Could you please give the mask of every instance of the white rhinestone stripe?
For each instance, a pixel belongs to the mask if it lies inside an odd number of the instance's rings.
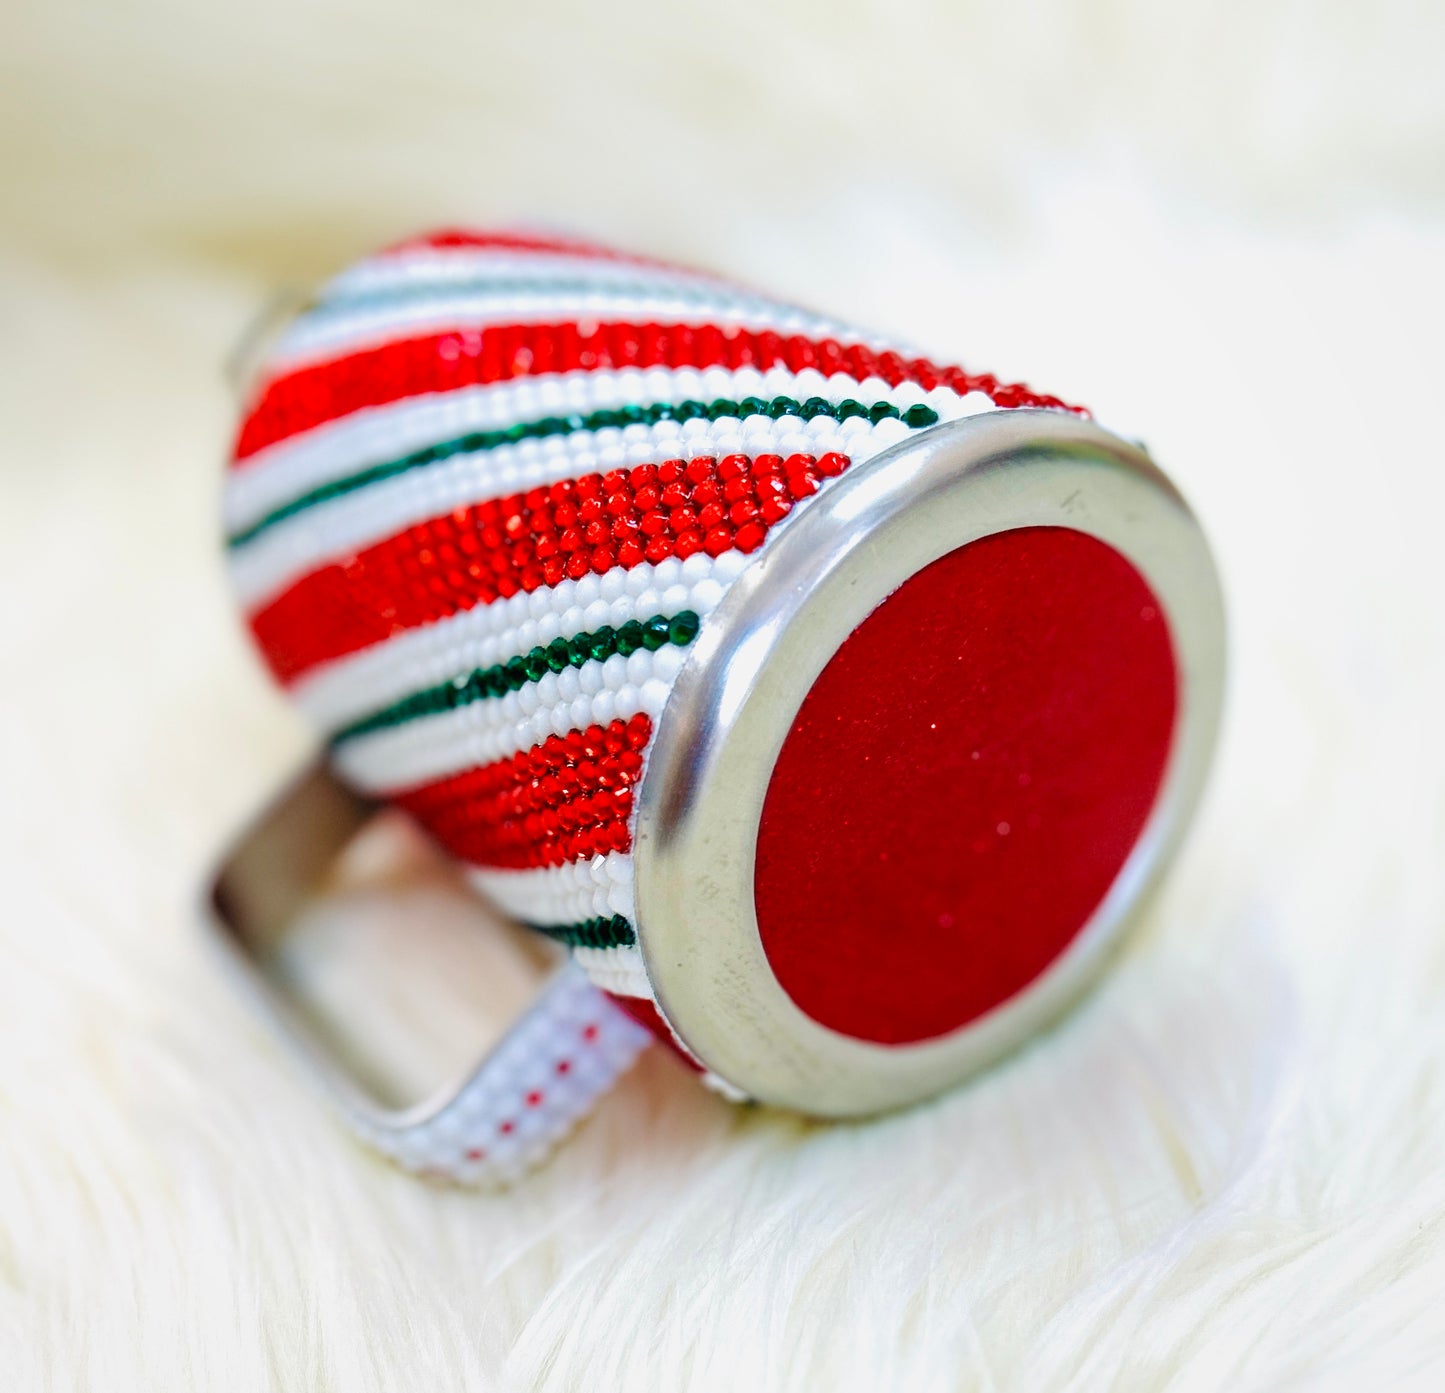
[[[630,322],[745,324],[774,329],[778,333],[865,340],[860,330],[841,321],[820,316],[754,295],[717,286],[699,287],[661,281],[650,283],[634,277],[624,282],[608,283],[589,273],[587,290],[574,283],[554,289],[529,286],[487,292],[482,285],[454,285],[427,296],[401,296],[390,302],[327,306],[303,314],[279,339],[268,364],[269,370],[292,370],[308,362],[342,356],[388,340],[438,332],[476,330],[496,325],[565,322],[578,318]]]
[[[705,617],[749,559],[741,552],[728,552],[715,559],[704,553],[595,575],[480,605],[325,664],[304,675],[291,694],[313,723],[326,735],[410,695],[522,654],[559,637],[570,638],[580,633],[688,609]]]
[[[829,417],[772,419],[758,414],[741,420],[664,422],[532,440],[455,458],[408,472],[309,509],[283,521],[230,554],[232,581],[243,607],[253,612],[263,607],[312,570],[396,535],[406,528],[486,500],[584,475],[677,457],[777,454],[842,452],[858,464],[905,437],[909,429],[895,418],[872,423],[856,416],[840,423]]]
[[[551,673],[499,698],[478,701],[438,715],[422,717],[342,743],[333,753],[333,762],[349,783],[368,794],[394,794],[518,754],[553,736],[645,712],[654,719],[660,712],[686,651],[669,644],[655,652],[641,651]]]
[[[572,924],[596,917],[608,917],[618,913],[634,923],[633,868],[631,853],[611,852],[604,856],[538,869],[515,870],[469,867],[464,870],[469,883],[505,913],[518,921],[542,924]]]
[[[516,424],[628,406],[789,396],[801,401],[816,396],[835,404],[851,399],[871,404],[884,400],[902,410],[920,401],[939,407],[959,399],[946,389],[926,395],[915,383],[901,383],[896,389],[880,378],[857,379],[841,373],[826,377],[813,369],[795,374],[779,366],[762,373],[755,369],[639,369],[551,374],[415,397],[345,416],[267,447],[227,473],[222,514],[228,532],[240,531],[314,489],[475,431],[505,429]],[[992,402],[981,392],[966,398],[972,411],[993,410]]]
[[[348,1109],[348,1120],[363,1140],[412,1172],[481,1185],[511,1183],[542,1160],[630,1066],[652,1036],[598,990],[577,966],[569,964],[553,980],[447,1105],[419,1121],[387,1122],[357,1108]]]
[[[644,281],[708,289],[724,288],[734,291],[749,289],[709,272],[666,264],[592,256],[577,252],[468,247],[464,248],[423,248],[387,253],[361,261],[325,282],[315,296],[319,305],[424,286],[440,289],[484,281],[589,279],[601,284]],[[759,297],[788,304],[762,292]]]
[[[578,963],[597,987],[616,995],[655,1000],[639,950],[635,945],[604,949],[574,948],[572,952]]]

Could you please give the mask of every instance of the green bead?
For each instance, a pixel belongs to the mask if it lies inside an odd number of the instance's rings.
[[[590,636],[584,634],[575,637],[568,642],[568,659],[571,666],[580,668],[590,657],[588,641]]]
[[[766,410],[770,418],[779,419],[785,416],[796,413],[799,405],[792,399],[784,396],[778,396],[768,403]]]
[[[617,414],[623,424],[641,424],[647,421],[649,412],[644,408],[633,404],[628,404],[618,409]]]
[[[737,405],[737,414],[741,417],[756,415],[766,415],[767,405],[760,397],[745,397]]]
[[[616,651],[625,657],[629,657],[634,652],[643,645],[644,637],[643,626],[637,620],[631,620],[622,625],[616,632]]]
[[[686,400],[676,405],[672,410],[673,418],[679,421],[707,418],[708,408],[704,403],[694,400]]]
[[[930,426],[936,424],[939,419],[938,413],[930,407],[920,403],[909,407],[903,414],[902,419],[905,424],[911,428],[918,428]]]
[[[586,417],[580,414],[572,414],[562,419],[565,427],[568,432],[580,431],[586,429]]]
[[[714,421],[733,417],[739,414],[739,405],[728,399],[716,399],[707,406],[707,418]]]
[[[811,420],[819,417],[833,415],[833,409],[828,400],[815,396],[803,401],[801,413],[805,419]]]
[[[868,410],[869,419],[875,424],[884,420],[898,415],[897,409],[890,403],[881,401],[876,403]]]
[[[590,428],[598,430],[616,427],[621,424],[621,420],[616,412],[609,410],[599,410],[591,414],[589,421]]]
[[[648,651],[656,652],[668,643],[670,621],[666,616],[658,615],[648,619],[643,627],[643,645]]]
[[[539,646],[529,652],[524,659],[524,668],[527,678],[532,681],[536,681],[546,674],[549,669],[548,656],[546,650]]]
[[[508,684],[513,691],[519,689],[527,682],[527,671],[523,658],[519,656],[508,660],[504,666]]]
[[[609,625],[602,625],[587,638],[591,658],[604,661],[617,651],[615,630]]]
[[[554,673],[560,672],[571,664],[571,654],[568,641],[560,637],[555,639],[547,646],[546,653],[548,665]]]
[[[696,635],[700,625],[699,617],[695,612],[684,610],[675,615],[670,622],[668,630],[669,641],[678,646],[686,646]]]

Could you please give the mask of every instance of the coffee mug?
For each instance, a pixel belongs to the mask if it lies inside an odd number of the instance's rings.
[[[409,813],[495,907],[566,948],[570,960],[474,1074],[431,1106],[397,1113],[371,1100],[335,1063],[308,1053],[364,1138],[412,1169],[470,1180],[509,1179],[537,1161],[654,1037],[725,1094],[828,1118],[908,1105],[950,1087],[1047,1026],[1095,978],[1179,842],[1202,789],[1220,718],[1225,623],[1215,568],[1197,521],[1147,453],[1056,398],[933,359],[850,325],[698,271],[555,237],[446,231],[396,245],[332,279],[271,342],[251,381],[223,500],[229,568],[245,619],[269,668],[325,739],[325,759],[246,839],[217,882],[219,921],[243,959],[284,929],[305,886],[380,803]]]

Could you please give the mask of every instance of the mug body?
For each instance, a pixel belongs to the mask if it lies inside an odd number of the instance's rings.
[[[1197,522],[1145,453],[1053,398],[933,360],[832,319],[704,274],[553,239],[453,232],[401,244],[342,273],[269,348],[251,395],[224,499],[231,571],[252,631],[271,669],[325,736],[334,768],[354,789],[409,811],[505,913],[568,946],[593,982],[725,1092],[826,1116],[869,1112],[926,1097],[1009,1050],[1060,1011],[1093,977],[1177,843],[1201,790],[1219,719],[1224,628],[1216,573]]]

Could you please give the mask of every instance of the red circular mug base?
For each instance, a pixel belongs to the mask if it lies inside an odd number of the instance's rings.
[[[759,931],[772,971],[796,1005],[819,1024],[860,1040],[901,1045],[931,1039],[964,1027],[1025,989],[1067,949],[1107,894],[1146,825],[1168,760],[1177,709],[1177,665],[1162,608],[1139,572],[1118,552],[1092,536],[1064,527],[1032,527],[997,533],[958,548],[912,576],[857,627],[822,671],[798,710],[771,776],[757,837],[754,890]]]

